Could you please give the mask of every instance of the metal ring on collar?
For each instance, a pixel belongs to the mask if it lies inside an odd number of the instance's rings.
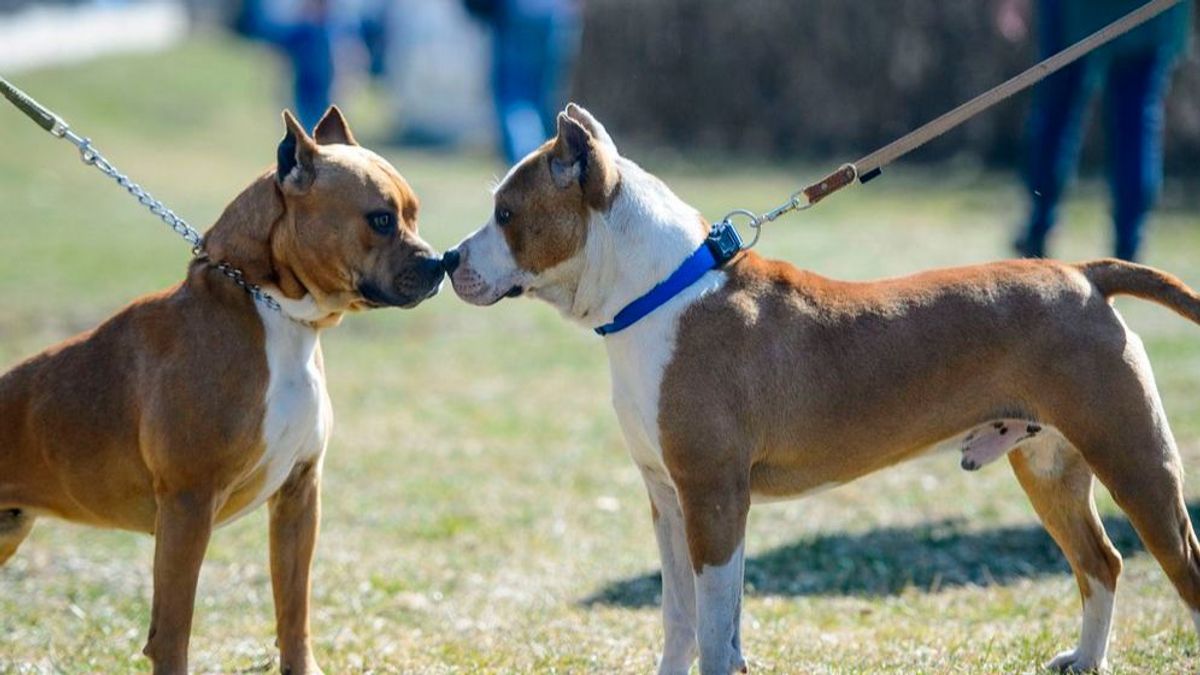
[[[763,218],[757,214],[746,209],[735,209],[725,215],[721,221],[731,227],[735,227],[731,219],[737,216],[742,216],[747,218],[749,227],[754,230],[754,235],[750,242],[742,246],[742,250],[747,250],[753,247],[759,239],[761,234],[761,226],[763,222]]]

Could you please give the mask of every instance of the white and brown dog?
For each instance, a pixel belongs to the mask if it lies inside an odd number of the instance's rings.
[[[720,675],[745,670],[739,632],[746,516],[752,502],[799,496],[852,480],[951,442],[962,450],[967,469],[1007,454],[1023,489],[1074,569],[1083,603],[1082,633],[1077,648],[1053,658],[1056,669],[1085,669],[1104,665],[1120,558],[1104,532],[1093,503],[1093,475],[1111,491],[1194,615],[1200,610],[1200,548],[1188,518],[1181,490],[1182,468],[1143,346],[1108,301],[1123,293],[1150,299],[1200,323],[1200,298],[1175,278],[1150,268],[1111,260],[1072,265],[1053,261],[1011,261],[866,283],[839,282],[743,251],[722,267],[709,264],[680,285],[678,277],[700,254],[711,226],[661,182],[621,155],[602,125],[574,104],[558,117],[558,135],[516,165],[494,192],[494,215],[445,258],[455,289],[467,301],[484,306],[521,293],[546,300],[575,322],[606,333],[615,408],[629,448],[646,481],[662,561],[665,644],[660,673],[685,673],[698,654],[702,673]],[[667,298],[654,287],[667,279],[683,289]],[[647,314],[643,298],[658,295]]]
[[[208,260],[228,262],[280,303],[281,312],[257,302],[215,266],[197,259],[180,285],[136,301],[97,328],[34,356],[0,378],[0,565],[12,556],[39,516],[52,516],[93,525],[152,533],[156,538],[151,622],[146,650],[156,673],[185,673],[197,578],[212,530],[269,501],[271,566],[282,672],[294,675],[318,672],[309,640],[309,573],[318,529],[321,468],[332,420],[319,342],[320,329],[337,324],[347,311],[384,306],[412,307],[436,293],[443,277],[439,256],[417,234],[418,199],[389,162],[357,145],[341,114],[334,107],[310,136],[285,112],[287,133],[279,147],[277,168],[258,178],[228,206],[203,240]]]

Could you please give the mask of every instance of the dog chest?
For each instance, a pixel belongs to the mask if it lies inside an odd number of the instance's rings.
[[[710,272],[695,284],[629,329],[606,337],[605,342],[609,356],[614,407],[632,458],[642,471],[651,473],[666,481],[670,480],[664,465],[660,440],[659,413],[663,374],[674,355],[680,314],[696,300],[723,287],[726,276],[719,272]]]
[[[297,464],[318,459],[324,450],[332,424],[332,411],[319,358],[318,336],[316,330],[293,321],[279,313],[259,307],[265,331],[265,348],[269,374],[262,427],[264,451],[251,473],[263,476],[261,487],[256,497],[232,518],[240,516],[261,504],[279,489]]]

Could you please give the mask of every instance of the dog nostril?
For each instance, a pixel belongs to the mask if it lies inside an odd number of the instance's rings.
[[[452,274],[456,269],[460,262],[460,254],[456,249],[452,249],[445,252],[442,257],[441,262],[442,269],[448,274]]]

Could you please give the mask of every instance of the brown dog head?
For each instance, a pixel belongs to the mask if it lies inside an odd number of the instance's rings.
[[[283,114],[288,131],[279,146],[276,178],[284,199],[284,219],[271,241],[276,257],[286,261],[291,280],[281,273],[281,290],[290,297],[306,289],[322,309],[394,306],[412,307],[438,292],[443,275],[438,254],[417,234],[418,199],[409,185],[385,159],[357,144],[341,112],[334,106],[324,115],[311,139],[290,113]]]
[[[495,191],[492,218],[445,257],[455,291],[468,302],[482,306],[525,293],[544,298],[564,310],[572,305],[585,266],[586,248],[593,231],[592,215],[609,210],[619,190],[618,152],[605,129],[585,110],[571,103],[557,118],[557,135],[513,167]]]
[[[211,259],[226,260],[244,270],[249,278],[279,297],[286,310],[303,302],[305,318],[335,321],[343,312],[384,306],[413,307],[438,292],[443,276],[439,255],[417,234],[418,199],[409,185],[386,159],[358,145],[341,112],[332,106],[310,137],[290,112],[283,112],[286,132],[278,147],[276,169],[259,180],[232,203],[204,240]]]

